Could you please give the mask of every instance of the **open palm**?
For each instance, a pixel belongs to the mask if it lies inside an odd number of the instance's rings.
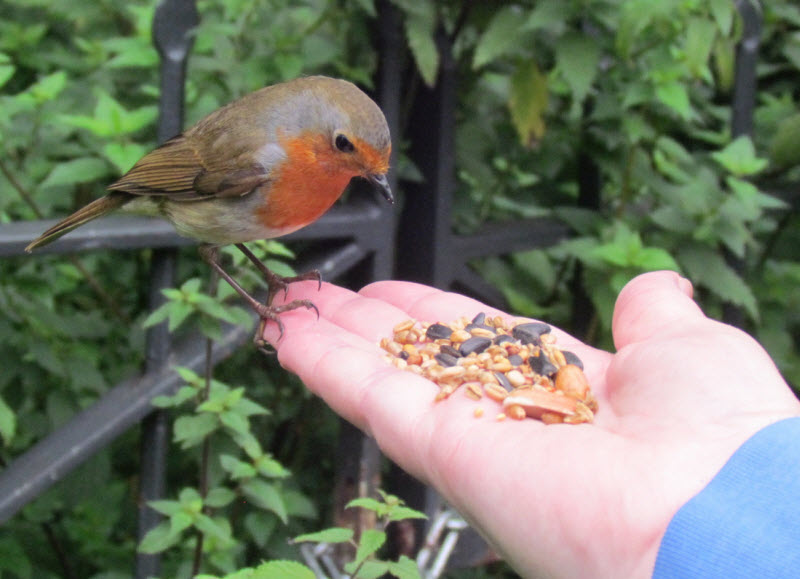
[[[268,325],[264,336],[276,346],[280,363],[295,374],[338,413],[376,439],[385,454],[403,468],[435,488],[525,577],[646,577],[651,575],[659,543],[671,517],[687,500],[705,486],[737,448],[756,431],[783,418],[800,414],[800,406],[763,349],[746,334],[705,317],[691,298],[690,284],[672,272],[659,272],[635,278],[620,294],[613,317],[616,355],[591,348],[554,328],[559,347],[575,352],[582,359],[599,408],[594,424],[549,426],[533,420],[497,422],[494,418],[501,406],[487,399],[478,403],[486,409],[483,419],[473,417],[476,402],[458,394],[434,404],[437,386],[423,378],[390,366],[377,342],[390,334],[394,325],[407,318],[447,322],[482,311],[496,315],[506,315],[463,296],[405,282],[377,282],[356,293],[326,283],[319,292],[316,283],[293,283],[286,300],[310,298],[320,310],[319,321],[313,312],[293,311],[281,316],[286,330],[280,342],[274,324]]]

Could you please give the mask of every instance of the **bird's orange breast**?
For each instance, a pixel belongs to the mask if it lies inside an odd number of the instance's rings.
[[[357,173],[342,163],[333,150],[327,137],[322,134],[305,134],[300,136],[284,140],[282,144],[287,156],[278,168],[273,171],[275,175],[265,193],[265,202],[258,211],[258,218],[264,226],[273,229],[297,229],[313,222],[326,212],[341,195],[350,181]]]

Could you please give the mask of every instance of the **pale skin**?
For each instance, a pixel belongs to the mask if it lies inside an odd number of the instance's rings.
[[[286,300],[312,299],[321,315],[298,309],[280,316],[286,330],[280,342],[275,324],[268,324],[264,336],[276,346],[280,363],[298,376],[335,411],[374,438],[387,456],[410,473],[438,489],[523,577],[651,577],[661,538],[675,512],[706,485],[741,444],[761,428],[787,417],[800,416],[800,405],[762,347],[745,333],[707,318],[692,299],[691,283],[669,271],[640,276],[626,286],[616,302],[613,325],[616,354],[594,349],[554,328],[560,346],[578,353],[600,407],[593,425],[546,425],[534,420],[496,422],[499,405],[488,400],[477,403],[458,392],[444,402],[432,402],[438,387],[424,379],[388,365],[377,342],[406,318],[445,322],[482,312],[505,315],[466,297],[404,282],[377,282],[355,293],[326,283],[319,292],[315,281],[291,284]],[[472,415],[477,404],[486,409],[482,419]]]

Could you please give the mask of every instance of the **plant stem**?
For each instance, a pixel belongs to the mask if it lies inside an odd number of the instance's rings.
[[[210,455],[210,436],[208,435],[204,438],[201,453],[201,462],[199,472],[198,492],[204,500],[208,493],[208,479]],[[208,400],[210,395],[210,391],[213,369],[212,358],[213,340],[210,338],[206,338],[205,351],[205,367],[204,371],[205,383],[204,391],[201,396],[201,402]],[[202,563],[202,555],[204,539],[204,532],[198,531],[195,547],[192,572],[192,576],[197,575],[200,571]],[[218,279],[216,273],[213,269],[210,276],[209,293],[212,297],[216,295],[216,291]],[[203,506],[203,514],[209,514],[208,508]]]

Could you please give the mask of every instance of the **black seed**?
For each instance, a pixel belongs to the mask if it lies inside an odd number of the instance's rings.
[[[513,339],[510,335],[506,334],[501,334],[494,338],[492,343],[497,344],[501,344],[505,342],[513,341]]]
[[[457,349],[451,345],[447,344],[443,344],[440,348],[440,352],[454,357],[456,358],[461,357],[461,354],[458,349]]]
[[[467,356],[472,353],[479,354],[491,345],[491,339],[477,336],[468,339],[461,344],[459,351],[462,356]]]
[[[496,371],[492,372],[500,384],[506,391],[511,392],[513,389],[513,387],[505,374]]]
[[[528,358],[528,362],[534,372],[543,376],[550,376],[556,372],[557,368],[549,360],[546,356],[541,355],[539,356],[531,356]]]
[[[445,325],[436,323],[429,326],[426,332],[426,338],[431,340],[442,339],[449,339],[452,333],[452,329]]]
[[[508,356],[508,359],[511,364],[515,366],[519,366],[523,363],[523,359],[520,355],[516,354],[515,354]]]
[[[524,344],[539,344],[540,342],[539,338],[543,334],[548,333],[552,330],[548,324],[540,322],[532,322],[530,323],[526,323],[515,326],[512,330],[513,337],[519,340]]]
[[[398,357],[404,360],[406,360],[408,359],[410,355],[408,351],[402,350],[404,351],[401,351]]]
[[[485,321],[486,315],[485,313],[481,312],[480,312],[473,318],[471,322],[474,324],[479,325],[483,325]]]
[[[439,364],[445,367],[448,367],[456,365],[458,361],[458,358],[447,354],[441,353],[437,353],[434,357]]]
[[[572,352],[568,351],[562,351],[562,355],[563,354],[567,363],[568,364],[572,364],[577,366],[583,370],[584,366],[582,362],[578,356]]]

